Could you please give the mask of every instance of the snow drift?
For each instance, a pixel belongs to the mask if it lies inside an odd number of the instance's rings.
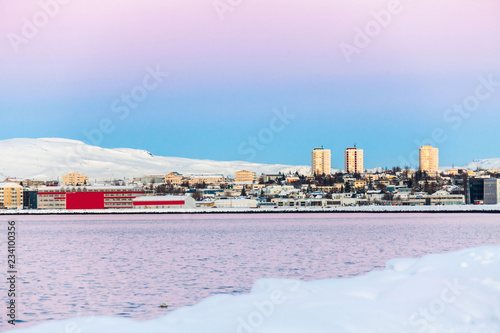
[[[256,281],[250,293],[238,296],[220,295],[209,297],[195,306],[182,308],[160,318],[143,322],[121,318],[101,317],[79,318],[47,323],[15,331],[19,333],[35,333],[75,331],[88,332],[127,332],[218,333],[224,332],[247,333],[298,333],[313,332],[317,333],[420,332],[474,332],[489,333],[500,332],[500,246],[474,248],[452,253],[429,255],[419,259],[396,259],[389,261],[384,271],[375,271],[355,278],[302,282],[293,280],[265,279]]]

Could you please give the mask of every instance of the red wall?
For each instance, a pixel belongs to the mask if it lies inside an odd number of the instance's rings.
[[[134,206],[153,206],[172,205],[184,205],[185,203],[185,201],[140,201],[136,202],[133,202]]]
[[[66,209],[104,209],[104,192],[67,192],[66,195]]]

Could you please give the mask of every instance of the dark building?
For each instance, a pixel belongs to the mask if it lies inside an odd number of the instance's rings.
[[[484,183],[485,179],[481,178],[470,178],[467,180],[466,193],[466,203],[469,204],[473,204],[484,203]]]
[[[34,190],[23,190],[23,208],[26,209],[37,209],[37,195],[38,191]]]

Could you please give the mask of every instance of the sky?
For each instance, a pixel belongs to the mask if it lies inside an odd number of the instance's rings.
[[[419,145],[430,144],[440,148],[440,165],[460,166],[474,159],[500,157],[500,2],[496,0],[387,0],[299,0],[85,0],[40,0],[36,1],[0,0],[0,139],[56,137],[79,140],[107,148],[130,148],[145,149],[156,155],[218,160],[239,160],[273,164],[308,165],[313,147],[323,146],[332,150],[332,168],[343,169],[343,150],[355,144],[365,152],[365,168],[417,166]]]

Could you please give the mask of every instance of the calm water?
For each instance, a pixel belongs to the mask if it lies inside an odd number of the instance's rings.
[[[165,215],[24,217],[16,219],[18,232],[18,316],[23,322],[15,327],[25,327],[44,321],[86,315],[115,315],[143,320],[159,316],[179,307],[195,304],[207,296],[219,293],[238,294],[248,292],[255,279],[266,277],[301,279],[345,278],[384,268],[386,260],[397,257],[416,257],[431,253],[447,252],[474,246],[500,244],[500,215],[482,214],[285,214],[243,215]],[[170,306],[167,310],[157,306],[167,300]],[[1,238],[2,249],[5,249],[5,236]],[[6,228],[6,219],[2,217],[2,228]]]

